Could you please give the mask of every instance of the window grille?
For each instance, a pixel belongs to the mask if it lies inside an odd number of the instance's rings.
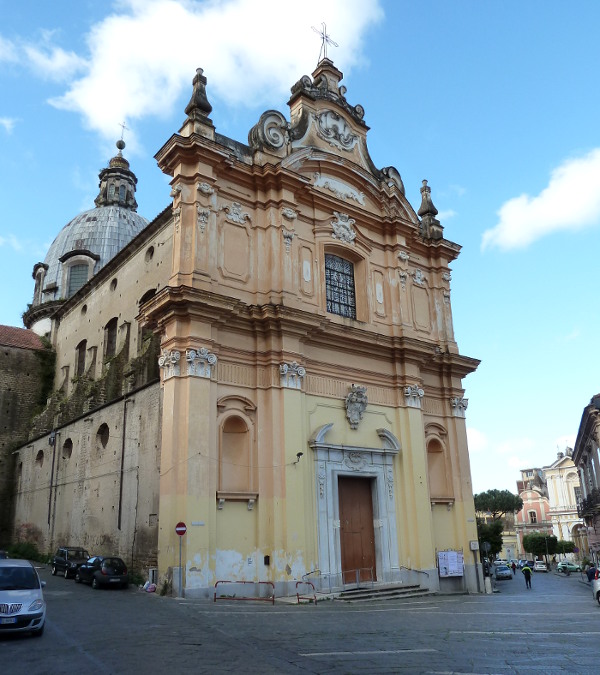
[[[69,274],[68,290],[67,297],[71,297],[87,282],[88,270],[88,264],[81,264],[79,265],[74,265],[70,267]]]
[[[356,303],[354,277],[354,265],[349,261],[334,255],[326,254],[325,259],[326,305],[327,311],[334,314],[349,318],[356,319]]]

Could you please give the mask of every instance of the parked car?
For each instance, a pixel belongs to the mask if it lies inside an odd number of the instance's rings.
[[[59,547],[53,558],[51,572],[53,576],[61,572],[65,578],[74,577],[79,566],[88,560],[90,556],[86,550],[80,547]]]
[[[494,565],[498,566],[499,565],[508,565],[508,561],[504,559],[497,559],[494,561]]]
[[[537,572],[548,572],[548,570],[547,566],[545,562],[541,560],[536,560],[534,564],[533,570]]]
[[[528,560],[527,559],[526,564],[532,571],[534,570],[535,562],[534,560]]]
[[[0,634],[28,632],[35,636],[41,636],[44,630],[46,611],[46,607],[42,589],[46,582],[41,582],[38,574],[34,567],[29,561],[6,558],[0,560]]]
[[[5,559],[9,558],[9,556],[7,552],[3,550],[0,550],[0,559]]]
[[[517,566],[520,570],[521,569],[527,564],[527,560],[526,559],[522,559],[518,561]]]
[[[600,575],[598,570],[596,570],[594,577],[591,581],[592,590],[593,596],[600,605]]]
[[[495,571],[495,576],[496,580],[509,579],[513,579],[513,574],[511,569],[506,565],[497,565]]]
[[[83,582],[92,584],[92,588],[97,589],[103,586],[115,586],[123,588],[127,588],[129,583],[127,568],[123,560],[117,557],[111,556],[93,556],[79,567],[75,575],[75,581],[79,583]]]
[[[570,561],[563,561],[559,563],[558,562],[557,571],[565,573],[566,572],[580,571],[581,569],[580,565],[577,564]]]

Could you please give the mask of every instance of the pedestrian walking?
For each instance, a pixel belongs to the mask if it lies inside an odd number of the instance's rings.
[[[516,564],[513,560],[511,567],[513,572],[513,576],[517,575],[516,574]]]
[[[526,563],[522,569],[522,572],[525,578],[526,586],[527,590],[532,588],[531,583],[532,570],[531,569]]]

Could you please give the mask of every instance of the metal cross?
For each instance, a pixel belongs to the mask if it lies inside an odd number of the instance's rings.
[[[322,59],[327,59],[327,45],[330,45],[336,47],[340,46],[334,41],[333,41],[326,31],[326,25],[323,21],[321,30],[319,30],[312,25],[312,30],[318,34],[321,38],[321,48],[319,54],[319,64]]]
[[[120,125],[122,128],[121,140],[123,140],[124,132],[126,130],[131,130],[127,127],[126,127],[125,123],[119,123],[119,127]]]

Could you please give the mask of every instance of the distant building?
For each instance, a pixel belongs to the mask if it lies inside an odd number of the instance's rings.
[[[565,451],[557,453],[557,458],[553,464],[543,468],[544,477],[547,485],[549,505],[549,514],[554,535],[558,541],[573,541],[576,548],[576,557],[581,558],[587,554],[588,549],[586,528],[578,514],[577,505],[581,500],[582,496],[579,476],[572,458],[573,450],[567,447]]]
[[[587,533],[590,555],[596,563],[600,565],[600,393],[593,397],[588,405],[584,408],[573,452],[573,460],[578,470],[581,483],[581,498],[578,504],[578,515],[584,519],[587,529]]]
[[[550,516],[550,506],[547,485],[542,469],[538,468],[521,469],[521,479],[517,481],[517,491],[523,502],[523,507],[516,515],[516,521],[515,525],[519,554],[524,554],[523,537],[529,534],[535,533],[552,534],[552,524]]]

